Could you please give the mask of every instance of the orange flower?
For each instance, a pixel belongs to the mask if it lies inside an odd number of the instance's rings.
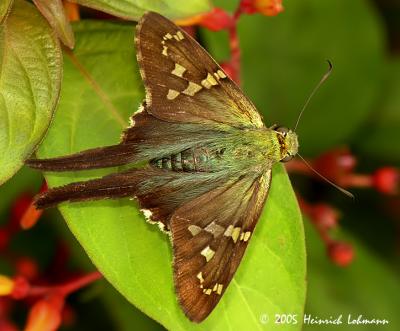
[[[29,312],[27,323],[23,331],[54,331],[58,329],[61,324],[62,319],[61,316],[61,312],[64,305],[64,296],[58,293],[54,293],[47,297],[36,302]]]
[[[242,0],[241,5],[241,9],[245,12],[249,14],[252,14],[258,12],[264,15],[269,16],[275,16],[284,10],[284,9],[282,5],[282,0]]]
[[[0,275],[0,296],[5,296],[11,294],[14,288],[14,280],[6,276],[2,275]]]
[[[259,12],[267,16],[275,16],[284,10],[283,6],[282,5],[282,0],[254,0],[254,6],[257,10]]]

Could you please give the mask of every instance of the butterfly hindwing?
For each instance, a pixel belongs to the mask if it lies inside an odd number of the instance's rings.
[[[262,118],[253,105],[221,68],[197,42],[180,28],[159,14],[149,12],[143,16],[137,27],[136,40],[137,55],[142,77],[146,88],[146,100],[151,114],[163,120],[174,122],[197,123],[208,123],[220,125],[225,124],[236,127],[248,127],[259,128],[263,126]]]
[[[230,282],[239,265],[257,222],[269,190],[271,177],[271,170],[267,170],[263,175],[247,175],[227,182],[211,191],[204,194],[180,207],[171,217],[171,228],[174,256],[174,275],[175,285],[179,301],[185,313],[191,320],[199,322],[206,318],[219,301]]]

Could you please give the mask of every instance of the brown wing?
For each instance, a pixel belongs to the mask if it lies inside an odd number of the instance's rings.
[[[195,322],[199,322],[206,318],[219,301],[230,282],[239,265],[257,222],[269,190],[271,177],[271,169],[257,177],[248,175],[228,183],[200,196],[182,206],[171,217],[171,228],[174,256],[174,275],[175,285],[180,304],[188,317]]]
[[[150,113],[163,120],[174,122],[226,124],[236,127],[251,127],[259,128],[263,126],[262,118],[253,105],[203,48],[191,37],[169,20],[158,14],[150,12],[143,16],[137,26],[136,41],[137,56],[146,90],[146,100]]]

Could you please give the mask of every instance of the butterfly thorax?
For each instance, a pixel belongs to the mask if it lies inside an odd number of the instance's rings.
[[[153,167],[176,172],[214,172],[226,170],[236,170],[241,171],[244,169],[259,172],[266,168],[271,167],[272,163],[280,161],[281,152],[280,143],[278,136],[275,131],[265,128],[259,129],[235,130],[227,134],[224,138],[220,138],[215,141],[185,149],[179,152],[159,158],[151,160],[150,163]]]

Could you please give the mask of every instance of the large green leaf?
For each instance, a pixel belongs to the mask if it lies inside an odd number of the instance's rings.
[[[0,24],[5,19],[10,9],[13,2],[13,0],[3,0],[0,4]]]
[[[59,44],[54,32],[50,28],[46,21],[40,14],[33,5],[21,0],[16,0],[9,15],[0,27],[0,170],[0,184],[7,180],[22,166],[24,161],[30,154],[43,137],[52,117],[58,99],[62,73],[62,56]]]
[[[381,96],[380,103],[375,104],[375,110],[366,126],[359,132],[359,139],[357,139],[356,148],[366,156],[378,159],[382,162],[395,162],[399,165],[400,159],[400,128],[400,58],[395,58],[389,62],[386,69],[387,77],[384,91]]]
[[[131,302],[148,315],[169,329],[178,330],[210,330],[245,329],[249,330],[274,329],[273,314],[287,312],[302,313],[305,297],[305,255],[303,229],[297,203],[286,174],[281,166],[276,166],[274,174],[271,193],[245,257],[223,299],[211,316],[203,324],[195,325],[187,320],[177,303],[173,286],[171,247],[167,236],[159,231],[158,226],[147,224],[133,201],[125,200],[67,204],[59,207],[69,226],[92,260],[110,282]],[[82,22],[75,26],[77,41],[74,53],[66,53],[63,86],[59,109],[50,130],[38,153],[40,158],[67,154],[92,147],[117,143],[122,129],[127,125],[129,116],[135,111],[143,96],[142,87],[138,74],[133,47],[133,27],[96,22]],[[75,173],[45,175],[51,187],[69,182],[99,176],[107,172],[98,170]],[[269,314],[271,322],[262,325],[260,318],[264,321],[264,314]],[[290,330],[299,330],[300,326],[295,324]]]
[[[211,4],[209,0],[187,0],[183,1],[177,0],[76,0],[77,3],[109,13],[113,15],[137,21],[146,11],[153,11],[158,12],[171,19],[179,19],[188,17],[209,11],[211,8]]]
[[[313,330],[322,329],[327,331],[334,330],[342,331],[389,330],[400,330],[400,317],[398,313],[400,305],[400,284],[399,277],[391,267],[382,262],[382,260],[353,237],[341,230],[340,236],[353,243],[356,254],[354,262],[346,268],[337,267],[328,259],[325,253],[325,246],[322,241],[311,226],[307,226],[308,270],[308,294],[305,314],[310,315],[314,318],[336,318],[342,315],[343,325],[305,325],[303,330]],[[386,319],[390,323],[386,325],[364,325],[348,324],[349,314],[352,319],[357,319],[360,314],[365,319]]]
[[[244,89],[264,114],[266,123],[270,125],[276,123],[293,127],[302,106],[313,88],[328,68],[326,59],[330,59],[334,67],[331,77],[314,97],[304,115],[298,129],[302,154],[309,154],[321,152],[335,145],[348,142],[349,138],[360,126],[373,109],[381,88],[381,80],[383,65],[383,39],[379,22],[368,1],[362,0],[349,1],[345,0],[306,0],[285,2],[285,12],[275,17],[267,17],[260,15],[242,17],[239,26],[240,43],[243,56],[242,64]],[[226,58],[227,52],[223,34],[207,33],[206,39],[218,59]],[[230,5],[231,1],[221,0],[216,3]]]
[[[33,0],[35,4],[39,10],[47,20],[51,26],[56,32],[61,41],[69,48],[74,48],[74,37],[72,29],[68,19],[64,10],[63,4],[61,0]]]

